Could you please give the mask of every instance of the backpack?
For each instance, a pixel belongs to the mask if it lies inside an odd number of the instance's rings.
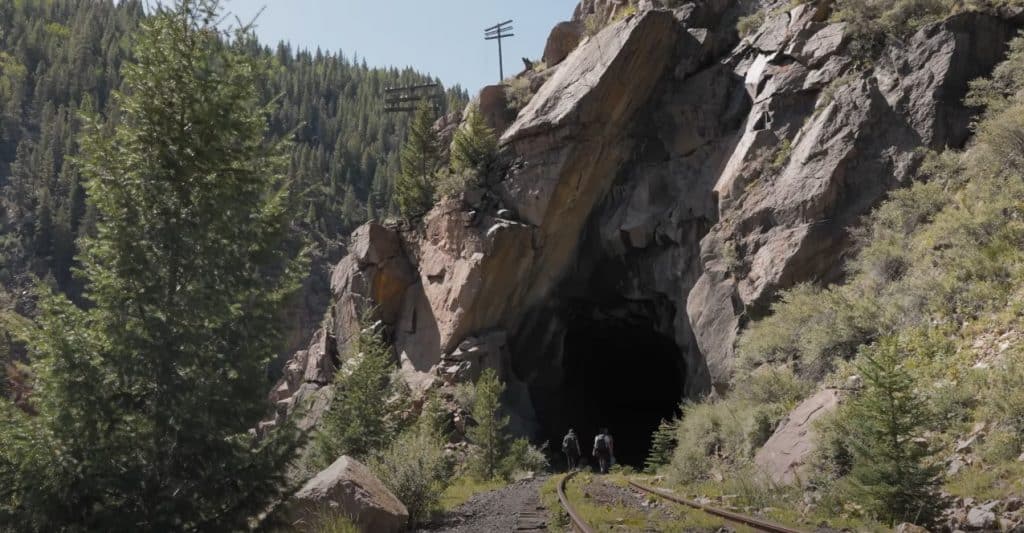
[[[607,438],[604,434],[596,436],[594,446],[595,450],[601,453],[608,452],[609,448]]]
[[[563,439],[562,448],[565,453],[570,451],[575,452],[578,448],[578,443],[575,435],[571,434],[567,434]]]

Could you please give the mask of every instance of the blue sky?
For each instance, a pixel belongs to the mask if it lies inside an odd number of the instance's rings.
[[[325,51],[343,51],[348,58],[356,54],[372,66],[410,66],[439,77],[446,85],[461,84],[474,95],[481,86],[498,81],[497,42],[483,40],[483,28],[514,18],[514,38],[503,40],[505,77],[523,70],[522,57],[540,58],[549,31],[557,22],[569,19],[578,0],[225,0],[226,8],[246,22],[264,7],[263,13],[257,21],[257,32],[263,42],[273,45],[282,40],[290,42],[296,47],[314,50],[318,46]]]

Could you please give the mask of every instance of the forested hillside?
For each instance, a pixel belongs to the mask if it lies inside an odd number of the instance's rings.
[[[76,253],[75,240],[95,227],[95,215],[85,203],[79,171],[72,161],[77,154],[82,115],[97,114],[112,128],[118,123],[118,111],[109,94],[121,86],[121,66],[129,54],[134,32],[146,18],[142,2],[134,0],[118,2],[86,0],[22,0],[0,3],[0,249],[0,282],[9,290],[28,286],[31,274],[44,279],[75,298],[81,290],[71,273]],[[335,261],[341,253],[336,242],[369,216],[394,211],[391,193],[398,166],[398,151],[409,117],[383,112],[382,91],[385,87],[436,80],[412,70],[371,68],[357,58],[330,53],[295,50],[285,43],[274,48],[252,43],[251,53],[273,59],[273,69],[260,88],[264,102],[271,105],[270,135],[295,140],[288,175],[294,180],[291,212],[294,244],[307,240],[315,245],[314,257]],[[442,107],[461,107],[467,98],[464,92],[455,87]],[[318,266],[324,262],[314,261],[314,277]]]

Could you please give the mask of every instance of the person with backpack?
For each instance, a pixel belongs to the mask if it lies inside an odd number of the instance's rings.
[[[576,469],[581,456],[581,452],[577,436],[572,428],[570,428],[564,437],[562,443],[562,449],[566,456],[569,472]]]
[[[595,437],[592,454],[598,461],[599,469],[600,473],[607,474],[612,463],[614,454],[613,440],[607,428],[602,428],[600,433]]]

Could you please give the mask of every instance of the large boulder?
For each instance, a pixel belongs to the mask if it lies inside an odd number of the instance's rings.
[[[364,533],[395,533],[407,530],[409,516],[406,507],[362,464],[349,456],[343,456],[306,483],[288,502],[285,512],[291,524],[301,531],[314,531],[319,520],[326,514],[340,514],[350,517]]]
[[[336,333],[339,350],[343,352],[348,341],[357,330],[359,322],[363,314],[372,307],[376,307],[382,320],[389,324],[395,323],[401,310],[406,289],[415,282],[416,272],[406,256],[401,239],[394,229],[372,221],[361,226],[354,231],[350,240],[349,254],[336,266],[332,275],[331,286],[334,296],[334,321],[333,328]]]
[[[835,389],[823,389],[801,403],[784,419],[775,432],[755,456],[755,463],[765,471],[776,484],[792,484],[800,480],[805,463],[815,449],[815,440],[814,423],[823,416],[835,410],[843,397],[843,391]]]
[[[549,36],[544,50],[542,59],[549,68],[562,62],[578,45],[584,34],[583,25],[579,22],[568,21],[558,23],[552,30]]]
[[[487,124],[499,135],[506,130],[514,119],[514,114],[510,113],[509,104],[504,85],[488,85],[481,89],[477,101],[478,109]]]

